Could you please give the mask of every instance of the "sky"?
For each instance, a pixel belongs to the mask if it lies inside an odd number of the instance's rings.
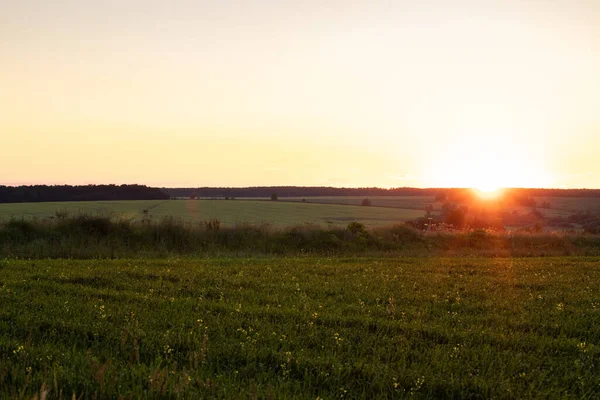
[[[393,1],[283,0],[172,0],[68,0],[0,0],[0,185],[134,183],[156,186],[267,186],[271,185],[417,187],[531,187],[600,188],[600,168],[600,0],[397,0]]]

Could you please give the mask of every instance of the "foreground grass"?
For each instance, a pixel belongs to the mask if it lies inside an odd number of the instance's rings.
[[[133,222],[106,217],[81,214],[45,220],[12,219],[6,222],[0,222],[0,258],[43,259],[51,258],[86,259],[121,258],[163,258],[177,256],[208,257],[261,255],[314,256],[386,255],[485,256],[503,257],[540,256],[600,256],[600,235],[585,234],[523,233],[473,231],[425,234],[403,224],[373,229],[369,229],[357,222],[351,222],[344,228],[321,228],[317,226],[301,225],[284,229],[276,229],[259,225],[245,225],[234,228],[222,228],[218,220],[206,221],[202,224],[188,224],[168,217],[160,221]]]
[[[410,396],[436,398],[592,398],[600,392],[600,258],[346,258],[281,258],[254,259],[82,260],[0,260],[0,397],[27,398],[41,391],[52,397],[129,398],[401,398]]]

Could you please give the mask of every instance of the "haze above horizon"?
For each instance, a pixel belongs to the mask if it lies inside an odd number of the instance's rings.
[[[0,184],[69,184],[134,183],[170,187],[231,186],[474,187],[489,193],[500,187],[600,188],[600,163],[595,159],[600,140],[600,2],[592,0],[514,1],[473,0],[441,1],[230,1],[89,1],[61,0],[53,2],[24,0],[0,3],[0,144]]]

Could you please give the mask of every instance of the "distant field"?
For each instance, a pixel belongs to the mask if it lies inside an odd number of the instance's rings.
[[[148,210],[148,215],[154,219],[160,219],[170,216],[182,221],[194,223],[217,217],[226,227],[244,223],[259,224],[266,223],[275,226],[287,226],[307,223],[321,225],[345,225],[353,221],[359,221],[370,227],[394,224],[424,216],[423,210],[356,206],[348,205],[256,200],[156,200],[154,201],[110,201],[88,202],[40,203],[0,204],[0,218],[7,219],[13,217],[29,217],[45,218],[53,216],[57,211],[66,211],[70,213],[109,214],[133,220],[140,220],[144,215],[144,210]]]
[[[426,206],[430,204],[434,206],[434,212],[439,210],[441,206],[441,202],[436,202],[434,196],[319,196],[317,197],[292,197],[280,198],[280,201],[286,201],[301,202],[303,199],[310,203],[350,205],[360,205],[362,200],[366,197],[370,199],[372,206],[379,207],[386,207],[417,210],[424,210]],[[596,214],[600,213],[600,198],[555,197],[536,197],[535,199],[538,204],[538,211],[548,217],[554,217],[558,216],[567,217],[578,212],[584,212],[589,211]],[[531,207],[511,206],[506,210],[527,213],[531,211]],[[542,203],[547,202],[550,204],[550,208],[541,208]]]
[[[435,198],[431,196],[348,196],[316,196],[312,197],[282,197],[278,201],[286,201],[301,202],[305,200],[310,203],[329,204],[352,205],[360,206],[363,199],[368,198],[371,202],[371,206],[378,207],[385,207],[405,209],[410,209],[422,211],[426,205],[435,203]]]
[[[568,216],[576,213],[589,211],[596,214],[600,213],[600,198],[587,198],[553,197],[539,197],[535,199],[539,205],[546,201],[550,203],[550,209],[538,209],[543,213],[549,216]]]
[[[353,398],[517,398],[596,398],[600,390],[600,331],[596,328],[600,322],[600,264],[598,258],[311,258],[254,258],[249,259],[159,260],[0,260],[0,398],[29,398],[44,386],[52,398],[72,398],[85,394],[85,398]]]
[[[245,223],[258,224],[265,223],[280,227],[307,223],[325,226],[341,226],[353,221],[359,221],[370,227],[389,225],[402,222],[424,216],[424,208],[430,204],[434,205],[434,213],[440,210],[440,203],[430,196],[391,196],[369,197],[372,203],[370,207],[360,206],[363,196],[329,196],[325,197],[298,197],[280,198],[277,202],[266,199],[239,198],[235,200],[170,200],[73,202],[41,203],[0,204],[0,219],[7,219],[13,217],[29,217],[45,218],[53,216],[57,211],[66,211],[70,213],[109,214],[133,220],[140,220],[144,215],[144,210],[148,210],[148,215],[155,220],[170,216],[185,222],[196,223],[212,218],[219,218],[227,227]],[[548,201],[550,208],[537,208],[546,217],[567,217],[578,212],[590,211],[594,213],[600,213],[600,198],[535,198],[539,205]],[[507,209],[525,214],[531,212],[531,207],[513,207]]]

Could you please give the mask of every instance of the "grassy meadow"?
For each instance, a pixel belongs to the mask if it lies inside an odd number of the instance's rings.
[[[363,207],[358,205],[328,204],[259,200],[159,200],[133,201],[112,201],[0,204],[0,219],[21,218],[46,218],[54,216],[58,212],[66,212],[70,214],[109,215],[134,221],[139,221],[146,217],[156,220],[171,217],[183,222],[200,223],[209,219],[219,219],[224,226],[232,227],[237,225],[250,224],[259,225],[264,224],[280,227],[308,224],[323,226],[344,226],[353,221],[358,221],[370,227],[394,224],[424,216],[424,209],[396,209],[380,207]]]
[[[10,398],[29,398],[37,393],[57,398],[173,398],[513,398],[594,398],[600,390],[600,330],[600,258],[377,258],[257,257],[253,258],[88,260],[0,260],[0,394]]]
[[[261,398],[335,399],[410,398],[574,398],[593,399],[600,391],[600,252],[600,235],[577,233],[520,233],[479,230],[425,233],[398,223],[424,215],[415,200],[388,199],[391,203],[368,207],[353,205],[358,198],[339,204],[294,201],[244,200],[186,200],[0,204],[0,398],[22,399]],[[567,198],[549,209],[571,213],[596,203]]]

